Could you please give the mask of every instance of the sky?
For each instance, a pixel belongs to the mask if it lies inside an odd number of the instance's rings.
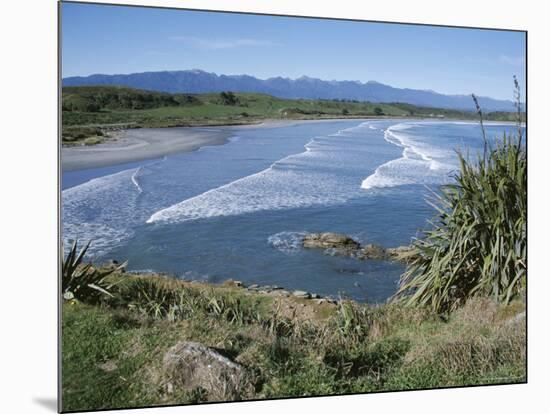
[[[200,69],[219,74],[247,74],[263,79],[279,76],[297,78],[305,75],[326,80],[357,80],[363,82],[372,80],[400,88],[427,89],[447,94],[475,94],[500,99],[513,99],[513,75],[517,76],[523,91],[525,83],[525,33],[519,32],[363,22],[206,12],[182,10],[68,3],[62,3],[62,76],[84,76],[92,74],[121,74],[150,71]]]

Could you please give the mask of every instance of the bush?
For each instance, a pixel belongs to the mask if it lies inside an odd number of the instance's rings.
[[[228,91],[229,92],[222,92],[220,93],[221,103],[224,105],[234,106],[234,105],[238,104],[239,100],[238,99],[232,92]]]
[[[62,295],[65,300],[77,300],[92,303],[98,302],[103,295],[112,296],[109,290],[111,286],[106,280],[107,276],[123,268],[126,264],[106,270],[101,271],[93,267],[91,263],[84,264],[83,260],[90,243],[89,243],[77,253],[78,249],[77,241],[75,240],[67,256],[62,264]]]
[[[438,312],[446,312],[457,308],[468,298],[479,295],[492,297],[496,302],[507,303],[522,291],[526,281],[526,270],[527,162],[520,121],[519,89],[516,89],[518,113],[518,131],[516,136],[505,136],[493,147],[485,141],[485,150],[474,163],[469,161],[459,152],[460,173],[455,176],[455,183],[443,187],[432,204],[439,213],[432,230],[426,231],[424,237],[414,242],[417,258],[412,262],[403,276],[396,298],[410,305],[426,305]],[[480,119],[482,113],[474,96]],[[481,119],[481,124],[484,136],[483,123]]]

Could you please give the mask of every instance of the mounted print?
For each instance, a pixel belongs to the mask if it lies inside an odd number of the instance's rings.
[[[527,191],[526,32],[492,28],[477,28],[104,4],[60,2],[60,327],[60,410],[66,412],[521,383],[526,383]]]

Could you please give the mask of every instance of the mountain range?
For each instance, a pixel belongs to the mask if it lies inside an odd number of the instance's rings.
[[[261,79],[248,75],[221,75],[196,69],[192,70],[148,72],[110,75],[98,74],[83,77],[79,76],[62,78],[62,86],[116,85],[148,90],[175,93],[203,93],[227,91],[263,93],[282,98],[299,99],[341,99],[387,103],[398,102],[430,107],[465,110],[474,110],[471,95],[447,95],[428,90],[422,90],[406,88],[397,88],[374,81],[364,83],[357,81],[328,81],[305,76],[295,79],[276,77]],[[485,111],[514,111],[513,101],[499,100],[487,97],[478,97],[480,105]]]

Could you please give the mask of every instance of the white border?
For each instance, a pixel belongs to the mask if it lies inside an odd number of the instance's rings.
[[[54,412],[56,392],[56,211],[57,45],[57,5],[54,0],[12,1],[2,3],[2,66],[2,96],[1,172],[2,262],[2,313],[2,363],[0,371],[3,386],[0,404],[3,412]],[[152,0],[136,1],[129,0],[124,3],[239,11],[441,24],[525,29],[529,31],[529,299],[529,385],[524,385],[334,397],[169,408],[131,411],[137,413],[197,413],[216,412],[239,413],[278,413],[282,411],[315,412],[386,412],[429,413],[500,412],[540,412],[545,405],[544,393],[547,389],[549,340],[546,303],[550,291],[548,265],[544,260],[549,238],[548,217],[548,159],[550,138],[548,123],[549,106],[547,40],[550,36],[544,2],[531,2],[462,0],[456,3],[431,0],[403,0],[362,2],[350,0],[323,2],[312,0]]]

